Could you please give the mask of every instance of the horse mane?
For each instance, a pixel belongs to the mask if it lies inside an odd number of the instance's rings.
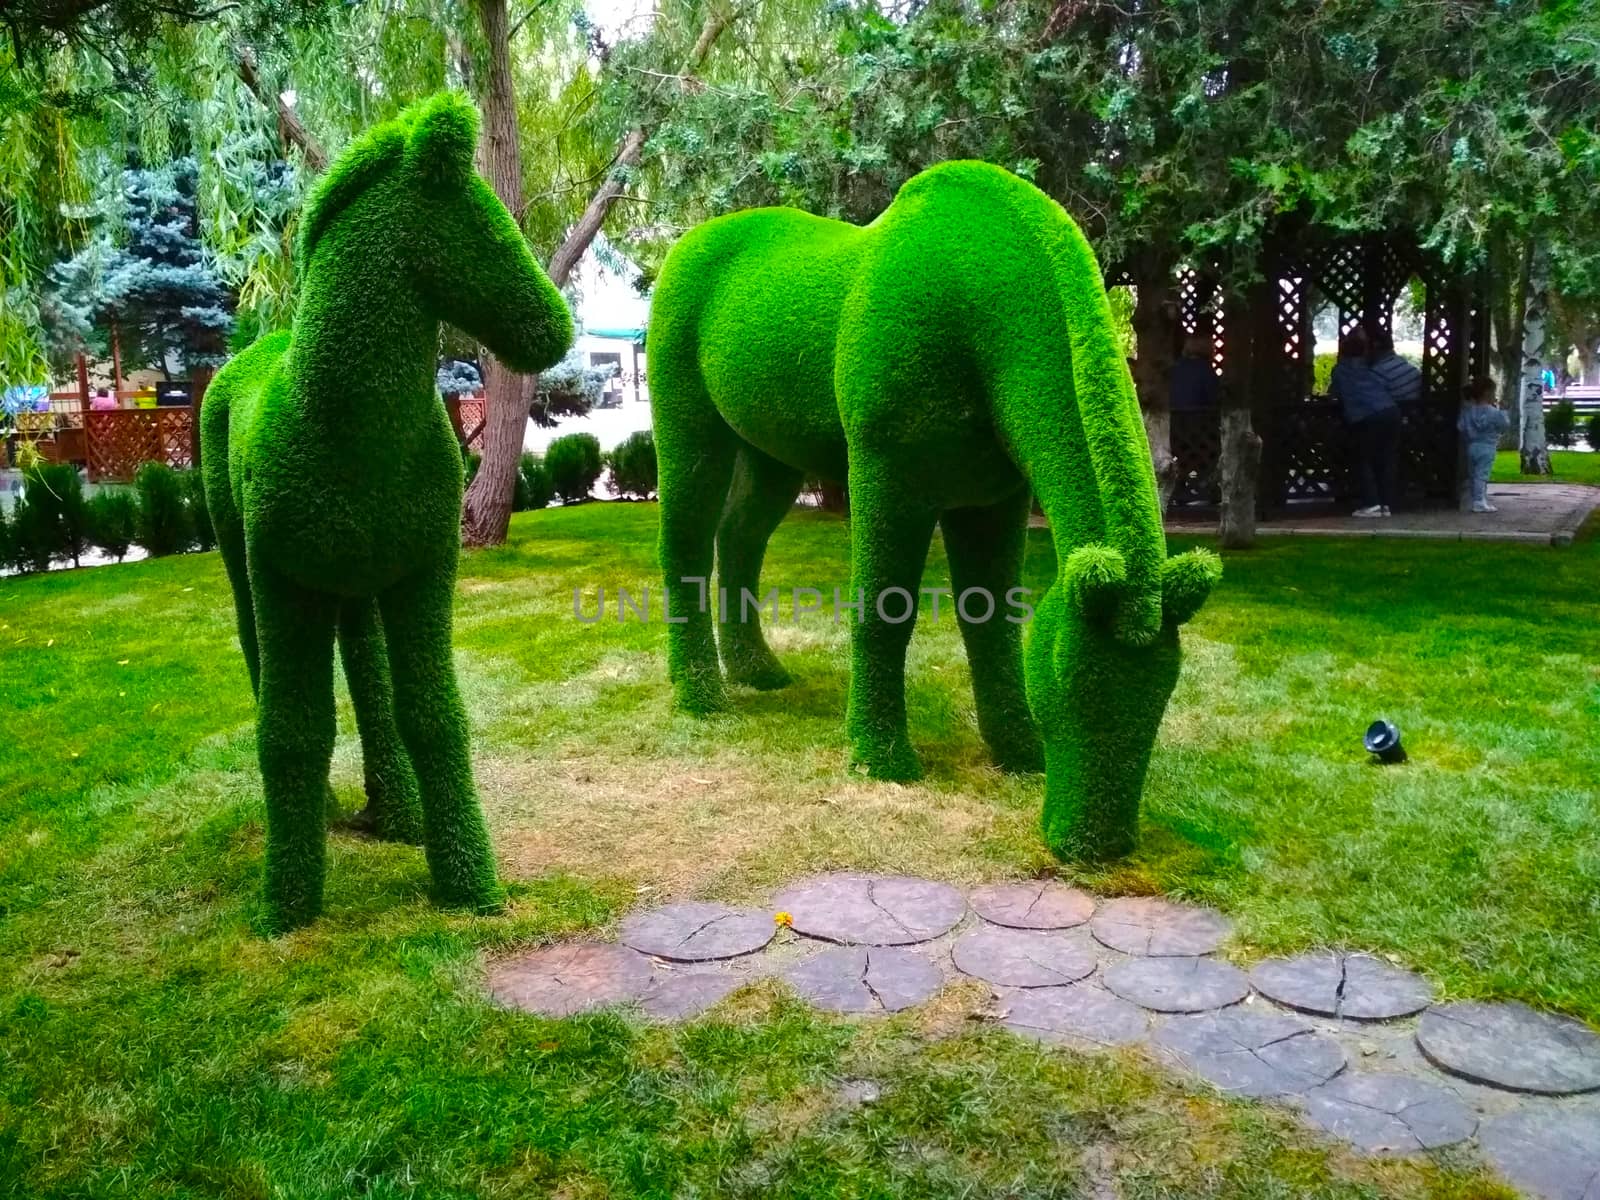
[[[403,118],[381,123],[354,140],[338,157],[312,188],[302,208],[295,257],[300,270],[305,269],[319,240],[333,222],[354,200],[402,161],[411,125],[410,121]]]

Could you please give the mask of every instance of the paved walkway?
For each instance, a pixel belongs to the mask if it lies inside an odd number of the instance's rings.
[[[1600,488],[1574,484],[1540,483],[1490,484],[1489,499],[1500,511],[1490,514],[1463,513],[1452,509],[1430,509],[1402,512],[1391,518],[1359,519],[1346,515],[1322,514],[1275,519],[1258,525],[1259,536],[1322,536],[1412,538],[1524,542],[1560,546],[1570,545],[1578,529],[1600,503]],[[1190,514],[1181,510],[1168,514],[1166,529],[1174,534],[1216,529],[1215,511],[1198,510]]]

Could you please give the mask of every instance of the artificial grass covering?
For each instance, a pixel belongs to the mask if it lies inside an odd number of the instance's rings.
[[[479,338],[512,369],[532,372],[559,360],[572,338],[572,322],[561,296],[539,268],[511,216],[473,169],[478,114],[463,97],[445,92],[370,130],[343,152],[314,187],[301,217],[297,261],[302,286],[292,332],[271,333],[229,362],[214,379],[202,410],[206,495],[234,593],[240,641],[258,698],[257,740],[268,813],[265,927],[274,932],[303,924],[320,912],[324,882],[327,778],[334,737],[332,664],[336,634],[360,720],[372,824],[382,836],[424,842],[440,902],[490,910],[501,897],[472,776],[466,724],[451,659],[452,606],[463,482],[461,455],[434,383],[440,324],[445,321]]]
[[[846,723],[855,764],[874,779],[911,780],[921,773],[905,724],[905,657],[914,622],[903,618],[916,592],[935,525],[943,528],[982,732],[999,766],[1016,771],[1047,769],[1043,824],[1047,844],[1062,857],[1103,860],[1129,852],[1153,739],[1178,673],[1177,624],[1196,610],[1220,572],[1207,553],[1168,563],[1147,442],[1094,255],[1070,216],[1034,185],[985,162],[950,162],[907,181],[887,211],[865,229],[787,209],[754,209],[713,220],[686,235],[664,262],[653,298],[649,367],[662,503],[660,550],[669,612],[668,659],[678,705],[701,715],[726,707],[713,619],[728,599],[719,652],[730,681],[772,690],[789,682],[743,598],[759,598],[764,547],[809,474],[848,481],[851,507],[851,675]],[[1030,495],[1050,517],[1063,573],[1035,612],[1025,675],[1020,622],[1005,604],[1019,580]],[[1164,584],[1183,598],[1164,606]],[[718,593],[709,591],[715,550]]]
[[[994,772],[978,730],[961,638],[925,599],[907,682],[908,728],[926,766],[922,782],[900,785],[842,778],[848,630],[817,614],[770,631],[796,682],[783,693],[738,693],[738,708],[709,722],[671,715],[662,623],[614,619],[615,592],[657,587],[655,504],[589,504],[517,515],[506,548],[464,556],[458,589],[456,651],[487,817],[512,899],[506,916],[476,917],[434,909],[421,852],[335,832],[324,920],[277,941],[258,938],[264,820],[247,681],[238,663],[222,564],[207,554],[0,581],[1,719],[9,749],[0,759],[0,1194],[47,1200],[113,1197],[607,1196],[1024,1197],[1093,1192],[1098,1172],[1125,1196],[1342,1200],[1509,1195],[1451,1163],[1369,1163],[1329,1146],[1271,1107],[1221,1100],[1129,1057],[1041,1050],[968,1018],[982,998],[959,990],[893,1021],[854,1023],[821,1017],[764,985],[684,1028],[651,1029],[616,1014],[553,1022],[495,1010],[480,994],[481,957],[555,938],[608,934],[630,906],[691,897],[764,905],[783,882],[820,869],[911,871],[962,884],[1053,870],[1036,837],[1038,778]],[[1228,580],[1184,632],[1186,662],[1156,742],[1135,856],[1114,868],[1057,870],[1104,893],[1162,891],[1221,907],[1238,921],[1241,960],[1332,944],[1392,954],[1428,975],[1443,997],[1513,997],[1600,1023],[1600,813],[1593,804],[1600,672],[1586,641],[1600,547],[1279,539],[1228,559]],[[766,555],[776,577],[828,593],[849,578],[848,538],[839,518],[806,513],[783,523]],[[341,812],[362,804],[358,732],[343,702],[333,776]],[[1377,714],[1399,722],[1412,760],[1402,768],[1368,766],[1358,735]],[[1049,534],[1030,531],[1023,584],[1040,592],[1057,576]],[[605,587],[608,615],[594,626],[572,620],[573,590]],[[852,1107],[839,1099],[845,1079],[876,1081],[882,1100]],[[922,585],[951,585],[942,539],[936,537]]]

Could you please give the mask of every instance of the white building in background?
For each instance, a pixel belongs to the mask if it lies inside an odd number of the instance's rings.
[[[579,332],[574,346],[589,365],[615,364],[618,373],[588,416],[567,418],[548,428],[529,422],[525,436],[525,449],[541,454],[556,437],[575,432],[594,433],[604,451],[613,448],[632,433],[652,427],[648,391],[645,380],[645,335],[650,303],[633,287],[637,272],[627,260],[598,240],[606,263],[591,245],[573,274],[579,300],[573,313]]]

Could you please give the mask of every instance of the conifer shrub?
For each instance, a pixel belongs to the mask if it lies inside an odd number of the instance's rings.
[[[657,485],[657,461],[653,434],[649,431],[640,431],[632,434],[607,455],[611,488],[620,496],[646,500],[655,493]]]
[[[194,537],[186,495],[186,487],[178,472],[162,462],[146,462],[138,469],[134,480],[138,507],[135,541],[153,557],[180,553],[188,548]]]
[[[205,491],[203,472],[192,469],[181,473],[184,490],[184,498],[193,537],[193,549],[203,552],[215,549],[216,541],[213,525],[209,513]]]
[[[539,457],[532,454],[523,454],[519,466],[519,494],[523,501],[523,510],[535,510],[547,507],[556,494],[548,471]]]
[[[136,536],[138,516],[138,502],[133,492],[120,488],[100,491],[88,499],[90,538],[94,545],[118,561],[122,561]]]
[[[564,503],[572,503],[588,499],[602,471],[602,455],[598,440],[590,433],[574,433],[555,439],[547,449],[543,464],[550,477],[551,486]]]

